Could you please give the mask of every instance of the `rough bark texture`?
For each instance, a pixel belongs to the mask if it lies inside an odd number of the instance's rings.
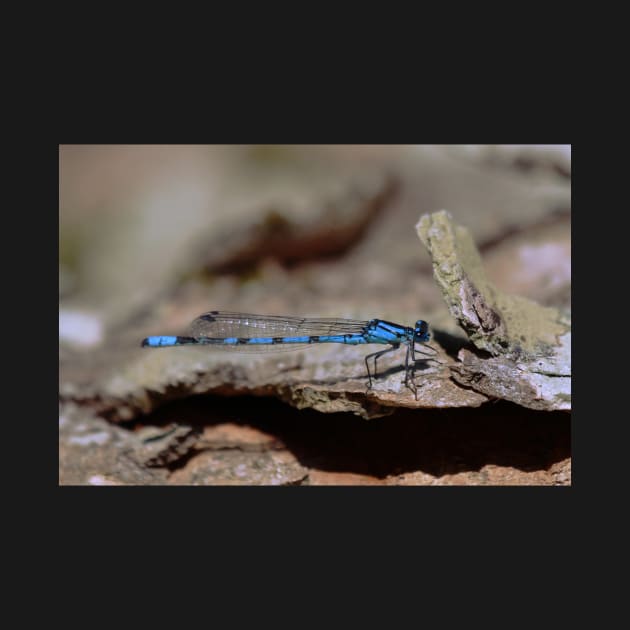
[[[562,154],[494,150],[471,152],[451,148],[343,147],[212,150],[165,148],[157,160],[148,148],[94,150],[62,158],[61,202],[59,483],[66,484],[173,484],[328,485],[570,484],[570,161]],[[375,317],[411,326],[419,317],[429,322],[436,355],[415,365],[416,396],[404,383],[404,347],[379,359],[374,388],[368,391],[364,357],[384,346],[315,345],[302,351],[240,355],[197,347],[148,349],[138,346],[150,334],[182,334],[193,317],[212,309],[279,314],[368,319]]]
[[[451,367],[456,381],[490,397],[509,400],[529,408],[545,410],[571,410],[571,325],[569,312],[556,308],[545,307],[523,297],[510,295],[499,290],[488,281],[484,273],[480,256],[468,230],[455,224],[449,212],[443,211],[422,217],[417,226],[419,236],[431,253],[435,280],[440,287],[451,314],[465,331],[476,348],[491,354],[493,358],[482,358],[465,349],[461,350],[458,357],[461,362]]]

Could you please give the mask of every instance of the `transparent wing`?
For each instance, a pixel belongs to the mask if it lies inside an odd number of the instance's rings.
[[[294,344],[285,344],[234,345],[226,344],[209,344],[207,347],[213,351],[217,350],[231,352],[238,354],[260,354],[271,353],[276,354],[282,352],[286,352],[300,350],[305,350],[313,346],[305,343]],[[199,339],[203,340],[203,336]]]
[[[189,334],[203,342],[206,338],[211,348],[246,354],[273,353],[301,350],[309,347],[309,343],[286,343],[247,345],[216,344],[210,341],[227,337],[244,338],[256,338],[345,334],[362,333],[368,321],[333,318],[304,318],[219,311],[211,311],[201,315],[192,322],[189,328]]]
[[[212,311],[203,314],[193,321],[189,329],[189,335],[196,337],[223,338],[228,337],[248,338],[263,337],[301,336],[347,334],[358,334],[364,331],[368,321],[333,318],[301,318],[285,316],[262,315],[216,311]]]

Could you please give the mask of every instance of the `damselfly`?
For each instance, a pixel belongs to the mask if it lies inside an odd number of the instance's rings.
[[[316,318],[264,315],[219,311],[211,311],[201,315],[192,322],[188,336],[149,336],[142,341],[143,347],[166,347],[190,345],[207,345],[216,348],[237,350],[246,352],[277,351],[300,349],[309,344],[336,343],[349,345],[372,344],[389,345],[386,349],[366,355],[365,360],[368,377],[368,390],[372,388],[372,375],[367,361],[374,358],[374,378],[377,371],[377,359],[403,345],[406,347],[404,384],[417,396],[417,389],[411,375],[416,361],[416,353],[425,354],[416,348],[416,344],[433,348],[426,343],[430,338],[427,321],[418,320],[413,328],[379,319],[359,320],[332,318]]]

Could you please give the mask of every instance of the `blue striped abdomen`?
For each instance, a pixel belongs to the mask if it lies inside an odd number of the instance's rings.
[[[366,342],[364,334],[346,334],[344,335],[304,335],[300,336],[268,337],[234,338],[227,338],[222,341],[228,345],[273,345],[296,344],[340,343],[350,345],[365,344]]]

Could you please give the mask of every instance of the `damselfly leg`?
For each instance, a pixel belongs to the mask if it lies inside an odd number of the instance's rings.
[[[369,381],[367,391],[371,390],[373,388],[372,381],[372,376],[369,369],[368,359],[374,357],[374,376],[376,379],[377,369],[377,359],[382,356],[399,348],[399,345],[393,345],[386,349],[370,354],[365,357],[365,362]]]

